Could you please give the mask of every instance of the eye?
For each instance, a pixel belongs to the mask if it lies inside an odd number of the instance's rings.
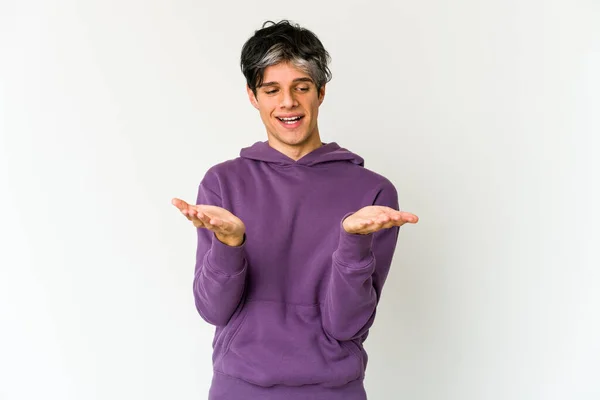
[[[265,91],[266,94],[273,94],[277,92],[277,89],[272,89],[274,90]]]
[[[305,92],[309,90],[309,87],[298,87],[297,89],[302,92]]]

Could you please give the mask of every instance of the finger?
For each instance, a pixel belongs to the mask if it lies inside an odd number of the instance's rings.
[[[210,223],[214,231],[222,234],[226,234],[230,233],[231,224],[222,219],[221,219],[217,217],[213,217],[211,218],[210,219]]]
[[[187,218],[187,219],[191,221],[195,227],[204,227],[204,225],[202,221],[197,217],[197,210],[193,207],[195,206],[189,206],[188,208],[182,211],[182,215],[183,213]]]
[[[209,223],[210,221],[210,217],[209,217],[205,214],[202,212],[198,210],[195,210],[195,216],[204,223]]]
[[[194,225],[194,226],[199,227],[206,227],[205,223],[201,220],[195,216],[190,219]]]
[[[406,223],[414,223],[418,222],[418,218],[416,215],[406,212],[397,212],[392,218],[392,220],[396,226],[401,226]]]
[[[201,220],[206,224],[208,224],[216,228],[216,227],[220,227],[224,225],[225,221],[218,217],[214,215],[211,215],[201,211],[198,211],[198,215]]]
[[[189,208],[190,213],[194,216],[200,219],[207,215],[196,205],[190,205]]]
[[[390,217],[389,220],[384,222],[380,222],[376,227],[376,231],[377,231],[390,228],[397,225],[397,222],[393,221],[392,217],[391,219]]]
[[[218,234],[226,235],[230,233],[230,225],[223,220],[216,218],[213,220],[211,220],[212,226],[215,233],[220,233]]]
[[[189,220],[191,220],[191,215],[189,209],[185,208],[180,210],[182,214],[183,215]]]
[[[373,233],[383,228],[384,223],[377,217],[378,218],[374,218],[367,220],[365,224],[361,224],[361,228],[363,229],[363,234],[366,234]]]
[[[386,224],[387,223],[393,218],[388,215],[385,214],[377,218],[377,222],[382,224]]]
[[[402,218],[405,222],[412,223],[417,223],[419,219],[417,216],[411,213],[405,212],[401,212],[402,216]]]
[[[200,221],[204,224],[207,229],[213,230],[217,229],[217,225],[216,227],[215,223],[218,222],[218,219],[207,214],[200,212],[198,212],[197,216]]]
[[[190,221],[191,221],[196,228],[203,228],[204,226],[203,222],[194,215],[195,216],[190,215],[190,214],[186,209],[185,211],[181,213]]]
[[[383,223],[379,229],[387,229],[396,226],[398,226],[398,222],[393,220],[393,218],[390,218],[390,221]]]
[[[172,204],[176,207],[181,210],[186,209],[188,208],[189,204],[183,200],[178,198],[173,198],[171,201]]]
[[[178,204],[181,208],[178,207],[181,213],[189,220],[193,220],[194,214],[193,215],[193,210],[187,203],[183,202],[183,204],[178,203]]]
[[[196,210],[190,206],[191,207],[185,208],[187,209],[182,210],[182,215],[183,213],[188,219],[192,220],[196,218]]]
[[[190,210],[189,208],[188,212],[191,218],[195,225],[198,224],[204,224],[204,221],[200,218],[200,214],[196,208],[190,207]]]

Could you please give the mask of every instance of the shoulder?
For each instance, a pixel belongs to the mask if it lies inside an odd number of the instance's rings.
[[[357,165],[353,165],[348,168],[348,174],[350,174],[355,182],[361,186],[363,190],[367,188],[377,193],[383,191],[396,193],[396,188],[393,182],[383,174],[365,167]]]
[[[236,158],[226,160],[214,165],[208,169],[207,174],[224,175],[236,170],[240,168],[243,164],[243,160],[240,156]]]
[[[214,190],[226,184],[234,177],[243,177],[247,171],[247,163],[242,157],[237,157],[237,158],[226,160],[211,166],[205,173],[200,184],[212,188]]]
[[[394,185],[389,178],[380,173],[376,172],[365,167],[363,167],[363,173],[366,174],[373,183],[380,187],[390,189],[395,189]]]
[[[363,182],[362,189],[369,192],[368,198],[372,205],[382,205],[398,209],[398,191],[392,180],[380,173],[365,167],[355,166],[358,168],[353,168],[353,173],[357,174],[356,179],[357,182]]]

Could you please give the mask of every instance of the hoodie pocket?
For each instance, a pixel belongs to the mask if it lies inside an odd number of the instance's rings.
[[[240,314],[223,340],[221,348],[222,356],[215,358],[215,369],[221,372],[260,386],[270,386],[278,384],[294,386],[310,384],[321,384],[332,387],[340,386],[364,376],[362,357],[357,345],[353,343],[340,342],[326,334],[323,329],[319,306],[293,305],[277,302],[255,300],[246,302]]]
[[[229,323],[223,327],[218,327],[213,342],[213,364],[217,365],[227,352],[230,344],[233,340],[235,336],[239,331],[247,316],[246,307],[244,306],[237,309],[232,316]]]

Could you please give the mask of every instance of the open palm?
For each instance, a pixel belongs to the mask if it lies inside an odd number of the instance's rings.
[[[367,234],[371,233],[394,226],[401,226],[406,223],[417,223],[419,218],[415,215],[407,212],[399,211],[389,207],[383,206],[366,206],[344,219],[343,226],[346,232],[354,234]]]
[[[208,229],[216,234],[218,239],[228,244],[242,241],[245,231],[245,226],[243,221],[226,209],[216,206],[199,204],[197,205],[190,204],[178,198],[174,198],[171,203],[179,209],[181,213],[191,221],[195,227]]]

